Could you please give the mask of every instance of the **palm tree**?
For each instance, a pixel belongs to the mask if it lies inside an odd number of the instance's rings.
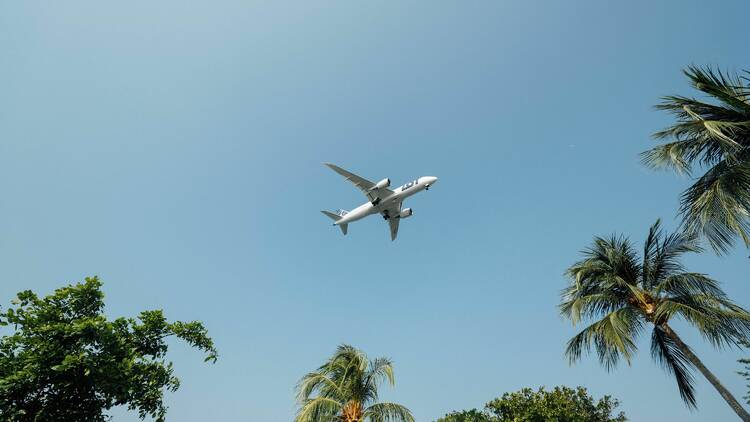
[[[414,422],[414,418],[406,407],[394,403],[378,402],[378,386],[386,380],[394,386],[394,378],[392,362],[387,358],[368,359],[365,353],[349,345],[341,345],[330,359],[315,371],[304,376],[297,385],[297,393],[300,406],[295,422],[389,422]]]
[[[730,75],[707,68],[701,68],[693,66],[684,71],[694,88],[717,101],[707,102],[681,96],[666,96],[657,108],[671,113],[678,119],[675,124],[653,135],[658,140],[668,139],[672,140],[641,154],[645,164],[657,168],[669,168],[689,175],[695,164],[706,171],[682,194],[680,212],[686,229],[691,232],[702,233],[717,252],[725,254],[738,236],[750,247],[750,83],[749,72],[744,76]]]
[[[652,326],[651,341],[651,356],[675,378],[681,397],[689,408],[696,407],[692,371],[697,368],[715,388],[742,420],[750,422],[750,416],[733,396],[706,367],[670,326],[673,317],[680,317],[695,328],[717,349],[738,345],[750,332],[750,314],[730,300],[715,281],[703,274],[687,272],[678,259],[686,252],[700,252],[695,235],[680,233],[664,235],[658,220],[650,229],[640,260],[629,239],[619,236],[596,238],[591,246],[583,252],[584,258],[566,271],[571,283],[561,294],[560,312],[575,325],[583,320],[597,320],[568,341],[566,353],[571,363],[578,361],[583,351],[595,350],[602,365],[610,371],[622,357],[629,363],[637,349],[636,340],[646,326]]]

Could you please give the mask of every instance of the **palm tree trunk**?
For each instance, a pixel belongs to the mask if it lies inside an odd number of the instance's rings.
[[[701,361],[670,327],[665,322],[662,326],[664,331],[675,343],[680,349],[686,357],[704,376],[715,388],[728,404],[743,421],[750,422],[750,415],[735,398],[721,383],[715,375],[706,368]]]
[[[344,408],[342,412],[342,420],[345,422],[361,422],[363,415],[363,411],[361,403],[357,401],[350,401]]]

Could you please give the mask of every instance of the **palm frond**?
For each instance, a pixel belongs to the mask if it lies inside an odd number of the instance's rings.
[[[588,352],[593,348],[596,352],[602,365],[609,371],[615,367],[620,358],[624,358],[629,365],[631,359],[637,348],[635,340],[642,330],[643,326],[643,318],[629,306],[613,311],[600,320],[586,327],[569,341],[565,352],[571,363],[577,362],[584,350]]]
[[[634,285],[637,284],[641,269],[638,256],[628,238],[622,236],[612,235],[609,239],[595,238],[595,246],[593,250],[598,259],[604,258],[604,261],[611,267],[612,273],[617,278],[628,284]]]
[[[642,270],[642,275],[644,282],[644,287],[648,288],[650,283],[656,278],[655,269],[653,264],[659,254],[659,240],[662,236],[661,220],[657,219],[655,223],[649,228],[649,232],[644,243]]]
[[[655,327],[652,333],[651,346],[651,353],[653,358],[670,374],[675,378],[681,398],[691,408],[696,408],[696,401],[694,387],[694,380],[691,373],[692,365],[677,345],[659,327]]]
[[[307,374],[301,379],[297,385],[297,395],[298,401],[303,402],[309,399],[311,395],[318,389],[324,397],[339,397],[342,392],[340,387],[324,373],[316,372],[312,372]]]
[[[711,166],[742,151],[742,148],[747,146],[746,140],[750,129],[750,116],[733,113],[722,113],[722,108],[682,97],[668,97],[664,100],[670,101],[678,120],[674,125],[653,135],[657,139],[674,139],[675,141],[658,146],[641,154],[643,163],[654,168],[671,168],[681,172],[689,173],[693,164]]]
[[[641,292],[638,286],[642,269],[637,256],[628,239],[622,236],[614,235],[607,239],[596,237],[592,246],[582,252],[585,258],[572,266],[565,273],[574,282],[562,292],[564,302],[591,295],[604,293],[608,296],[618,296],[620,301],[626,300],[632,296],[641,297]],[[565,314],[566,307],[564,303],[561,309]]]
[[[364,417],[369,419],[372,422],[414,422],[414,419],[409,409],[401,405],[393,403],[383,402],[372,405],[364,411]]]
[[[743,85],[741,78],[737,76],[732,76],[719,70],[715,70],[709,67],[703,68],[696,66],[691,66],[683,72],[690,79],[694,88],[718,99],[727,107],[732,110],[736,110],[740,112],[750,112],[750,102],[748,102],[748,95],[750,92],[747,86]]]
[[[727,298],[711,294],[692,294],[688,295],[671,297],[660,302],[655,313],[656,319],[666,321],[677,315],[682,317],[699,331],[703,337],[711,343],[715,348],[719,349],[729,346],[739,346],[743,340],[750,336],[750,313]]]
[[[343,404],[335,400],[324,397],[316,397],[316,398],[305,401],[299,411],[295,419],[295,422],[338,422],[338,416],[343,407]]]
[[[395,385],[395,380],[392,361],[390,359],[381,357],[371,360],[365,376],[364,385],[370,390],[371,390],[369,395],[372,400],[377,400],[377,387],[381,384],[386,381],[392,386]]]
[[[750,246],[750,150],[740,156],[743,161],[739,164],[733,165],[725,160],[711,168],[682,194],[680,212],[687,233],[702,234],[717,252],[726,253],[733,243],[735,237],[740,236],[746,244]]]
[[[574,290],[564,295],[564,299],[560,305],[561,314],[565,317],[569,318],[574,325],[583,320],[601,317],[627,305],[627,300],[623,296],[607,293],[595,293],[580,295]]]
[[[660,296],[666,294],[672,296],[686,296],[694,294],[705,294],[723,298],[727,297],[717,282],[704,274],[687,272],[673,274],[662,279],[654,288],[655,293]]]
[[[670,276],[684,271],[684,268],[679,259],[683,254],[691,252],[695,253],[703,251],[698,242],[698,236],[694,234],[682,231],[665,235],[659,232],[658,235],[661,241],[657,239],[655,248],[651,257],[644,257],[644,267],[648,267],[648,272],[644,271],[644,288],[648,290],[652,288],[662,280]]]
[[[647,166],[657,169],[668,169],[673,170],[679,174],[685,174],[690,175],[692,170],[691,159],[690,157],[699,155],[703,148],[705,148],[705,143],[701,141],[689,140],[682,140],[680,141],[666,143],[645,151],[640,154],[642,163]]]

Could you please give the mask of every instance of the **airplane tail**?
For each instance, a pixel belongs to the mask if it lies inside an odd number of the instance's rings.
[[[336,213],[331,212],[323,210],[322,213],[337,222],[346,214],[346,211],[340,210],[338,214]],[[338,224],[334,223],[334,225],[338,225],[344,235],[346,235],[348,230],[348,224]]]

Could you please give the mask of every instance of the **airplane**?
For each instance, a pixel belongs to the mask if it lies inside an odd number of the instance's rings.
[[[345,236],[348,230],[348,224],[373,214],[381,214],[385,220],[389,222],[391,238],[392,242],[397,237],[400,220],[412,216],[413,212],[411,208],[402,209],[403,200],[423,190],[428,190],[439,178],[432,176],[424,176],[408,182],[394,190],[388,189],[391,183],[390,179],[386,178],[374,183],[330,163],[323,163],[327,166],[353,184],[366,195],[369,201],[350,211],[340,210],[333,212],[322,210],[323,214],[334,220],[333,225],[339,227]]]

